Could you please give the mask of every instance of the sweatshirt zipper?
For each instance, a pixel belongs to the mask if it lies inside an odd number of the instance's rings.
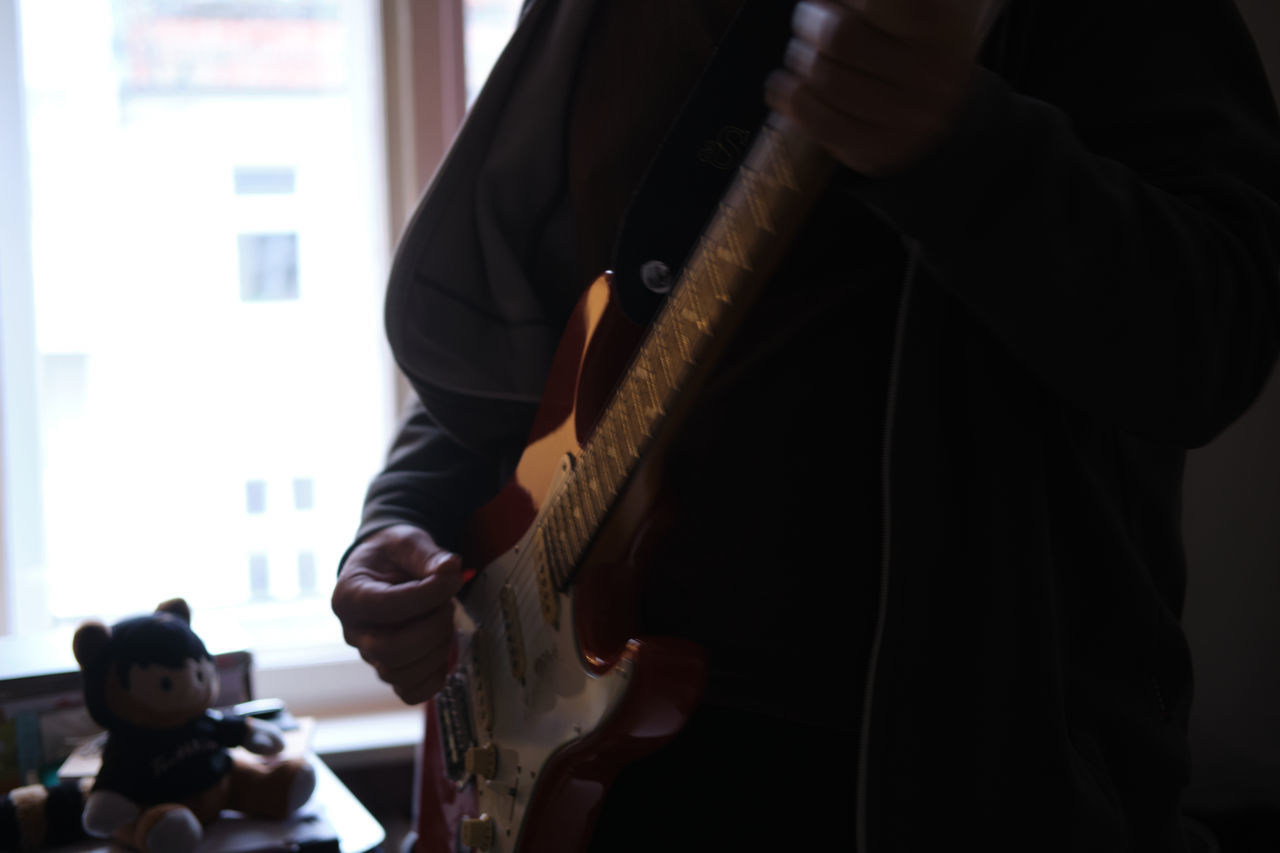
[[[881,454],[881,560],[878,601],[872,645],[865,678],[856,782],[855,819],[857,853],[868,853],[867,830],[867,796],[871,723],[874,691],[886,620],[891,559],[891,462],[899,378],[908,304],[918,264],[918,250],[915,242],[904,239],[908,254],[895,321],[894,341],[889,370]]]

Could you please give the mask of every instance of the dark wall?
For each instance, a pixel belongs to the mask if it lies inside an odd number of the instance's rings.
[[[1280,377],[1278,373],[1253,409],[1214,443],[1191,454],[1188,463],[1185,502],[1185,534],[1190,565],[1185,623],[1195,662],[1197,687],[1192,721],[1193,779],[1192,801],[1233,804],[1258,795],[1280,807]],[[1275,0],[1237,0],[1268,68],[1273,89],[1280,90],[1280,4]]]

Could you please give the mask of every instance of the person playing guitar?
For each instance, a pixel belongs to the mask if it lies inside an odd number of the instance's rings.
[[[387,335],[416,395],[341,567],[332,602],[348,640],[407,704],[429,701],[419,850],[571,851],[799,849],[1081,851],[1185,851],[1178,806],[1188,775],[1189,656],[1179,622],[1185,572],[1177,528],[1182,454],[1226,428],[1256,398],[1280,347],[1280,124],[1266,79],[1231,0],[533,0],[402,239],[388,288]]]

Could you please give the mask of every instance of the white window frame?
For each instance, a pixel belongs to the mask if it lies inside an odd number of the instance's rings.
[[[35,382],[34,313],[29,219],[30,215],[24,90],[21,84],[22,56],[16,0],[4,0],[0,16],[0,59],[10,67],[0,70],[0,185],[9,189],[0,194],[0,284],[0,364],[4,364],[9,381],[0,391],[0,449],[12,445],[39,448]],[[32,574],[43,570],[43,547],[39,454],[21,458],[0,452],[0,635],[20,632],[31,627],[31,617],[19,613],[17,589],[29,583]]]

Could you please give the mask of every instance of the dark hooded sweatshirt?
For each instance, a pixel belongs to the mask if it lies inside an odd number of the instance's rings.
[[[985,850],[1183,851],[1178,799],[1190,773],[1186,728],[1192,692],[1189,652],[1179,623],[1186,574],[1178,526],[1183,452],[1210,440],[1251,405],[1280,348],[1280,124],[1256,52],[1230,0],[1011,0],[986,42],[980,84],[958,127],[909,172],[879,180],[839,171],[720,367],[670,457],[682,521],[656,562],[643,609],[649,628],[692,636],[710,648],[713,668],[707,707],[667,753],[623,776],[602,818],[600,849],[672,849],[669,824],[698,809],[716,817],[691,843],[727,850],[776,839],[874,851],[932,851],[973,844]],[[434,284],[412,223],[391,274],[387,320],[392,348],[419,395],[382,472],[371,485],[359,538],[401,520],[421,525],[455,548],[464,519],[508,477],[533,413],[530,403],[456,392],[428,381],[417,310]],[[601,257],[585,223],[621,222],[608,261],[642,317],[651,307],[638,267],[653,256],[678,262],[714,200],[671,152],[716,141],[731,152],[745,112],[709,110],[730,90],[754,96],[783,45],[698,3],[721,46],[688,107],[658,138],[626,206],[590,211],[575,193],[580,257]],[[582,135],[611,133],[586,95],[570,118],[571,151],[583,151]],[[540,279],[549,318],[562,317],[591,269],[562,284]],[[680,63],[646,65],[657,85],[680,85]]]

